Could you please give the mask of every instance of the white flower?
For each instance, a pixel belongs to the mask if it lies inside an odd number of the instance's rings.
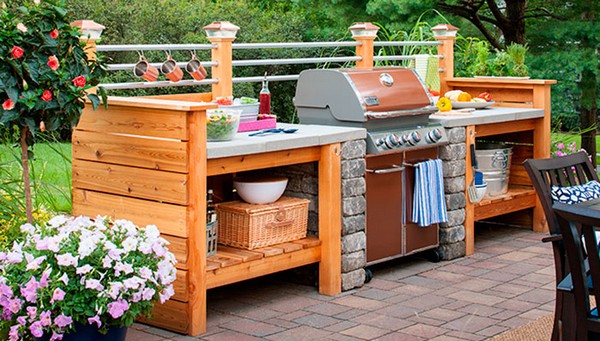
[[[57,280],[64,282],[63,283],[66,285],[68,285],[69,281],[69,279],[66,273],[62,273],[64,274]]]
[[[90,289],[94,289],[95,290],[100,291],[104,290],[104,287],[99,280],[93,279],[87,279],[86,282],[85,287]]]
[[[35,226],[31,225],[33,224],[26,223],[22,225],[21,224],[20,230],[22,233],[33,234],[35,231]]]
[[[96,248],[96,243],[88,238],[84,239],[83,239],[79,245],[78,253],[82,258],[85,257],[89,256]]]
[[[145,229],[145,234],[148,239],[152,240],[157,239],[160,235],[159,229],[158,229],[156,225],[147,225]]]
[[[139,271],[139,276],[147,280],[152,278],[152,272],[148,267],[144,266]]]
[[[123,249],[128,252],[135,251],[137,247],[138,242],[136,238],[128,237],[123,241],[122,245]]]
[[[56,255],[55,257],[57,260],[58,265],[63,266],[77,266],[78,262],[78,257],[73,256],[71,253],[67,253],[60,255]]]
[[[14,251],[8,253],[6,258],[9,263],[18,264],[16,263],[21,263],[23,259],[23,255],[22,252],[18,251]]]
[[[172,285],[169,285],[160,293],[159,294],[161,304],[168,300],[169,299],[174,295],[174,289]]]
[[[92,271],[93,269],[93,267],[91,265],[87,264],[77,268],[76,273],[79,274],[86,274]]]
[[[142,295],[142,299],[148,301],[152,300],[153,297],[156,292],[154,289],[150,288],[145,288]]]
[[[149,254],[153,252],[152,248],[152,244],[151,244],[147,242],[143,241],[144,242],[140,242],[138,246],[138,250],[144,254]]]
[[[111,268],[112,266],[112,259],[109,257],[107,256],[102,259],[102,264],[104,268]]]
[[[132,277],[127,279],[123,281],[124,286],[129,289],[138,289],[141,285],[145,283],[145,282],[142,278],[135,276]]]
[[[108,294],[111,298],[116,300],[118,297],[121,291],[124,287],[124,286],[122,283],[118,282],[112,282],[108,284],[110,285],[110,287],[108,291]]]
[[[40,0],[34,0],[34,4],[39,5],[40,4]]]
[[[59,215],[52,218],[48,221],[48,225],[52,226],[53,227],[57,227],[63,225],[67,222],[67,218],[63,215]]]

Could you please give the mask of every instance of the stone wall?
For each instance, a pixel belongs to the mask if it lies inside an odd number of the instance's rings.
[[[364,176],[366,165],[365,159],[366,149],[366,144],[364,140],[353,140],[341,144],[342,204],[342,290],[349,290],[363,285],[365,281],[366,249],[366,237],[365,233],[366,219],[365,213],[366,209],[366,184]],[[311,200],[309,208],[309,221],[308,228],[309,234],[318,235],[318,172],[317,163],[305,164],[279,168],[271,170],[278,175],[288,176],[289,180],[285,195],[304,198]],[[311,276],[310,271],[301,271],[297,272],[302,276]]]
[[[467,151],[466,140],[466,129],[462,127],[446,129],[448,136],[449,144],[439,148],[439,156],[443,163],[443,170],[445,193],[448,215],[448,222],[440,225],[439,252],[443,260],[451,260],[465,255],[465,229],[464,225],[465,219],[465,208],[467,199],[465,194],[466,186],[465,176],[466,168],[466,155]]]

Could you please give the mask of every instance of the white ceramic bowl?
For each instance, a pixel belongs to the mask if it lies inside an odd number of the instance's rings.
[[[286,177],[260,177],[244,178],[240,177],[233,180],[234,187],[242,200],[252,204],[268,204],[277,201],[281,196],[285,190],[288,180]]]

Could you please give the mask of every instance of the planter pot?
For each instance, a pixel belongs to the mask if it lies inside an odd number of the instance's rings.
[[[76,324],[76,330],[64,335],[62,341],[123,341],[126,339],[127,327],[111,327],[107,334],[101,334],[98,330],[97,325],[82,325]],[[35,341],[49,341],[51,336],[45,334],[39,338],[34,338]]]

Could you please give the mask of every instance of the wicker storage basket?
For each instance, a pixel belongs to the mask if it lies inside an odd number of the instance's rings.
[[[240,201],[236,201],[221,203],[216,206],[219,224],[218,235],[218,242],[222,244],[247,249],[253,249],[281,243],[306,237],[308,217],[308,210],[309,200],[284,196],[274,203],[268,204],[251,204]]]

